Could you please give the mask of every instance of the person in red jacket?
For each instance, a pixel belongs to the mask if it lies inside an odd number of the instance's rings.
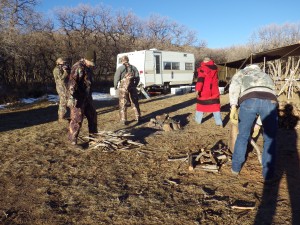
[[[218,69],[213,60],[207,57],[205,57],[203,61],[197,70],[198,74],[198,77],[195,89],[197,93],[197,99],[196,108],[195,121],[199,124],[201,124],[203,116],[205,112],[213,113],[216,125],[223,126],[220,110],[220,94],[218,84]]]

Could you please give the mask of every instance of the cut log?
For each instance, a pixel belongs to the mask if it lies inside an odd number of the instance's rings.
[[[218,166],[213,164],[214,165],[201,165],[200,168],[206,169],[217,170],[220,168]]]
[[[163,130],[167,132],[172,131],[172,129],[170,125],[171,124],[165,123],[163,125]]]
[[[188,166],[189,171],[190,171],[194,170],[195,164],[195,160],[196,156],[194,155],[189,155],[188,160],[189,168]]]

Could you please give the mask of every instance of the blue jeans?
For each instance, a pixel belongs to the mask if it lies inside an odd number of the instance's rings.
[[[262,172],[264,179],[271,179],[274,175],[275,171],[276,149],[276,136],[278,125],[277,103],[273,101],[264,99],[252,98],[246,100],[242,102],[240,106],[239,117],[239,125],[238,123],[239,132],[235,143],[234,152],[232,158],[232,170],[236,172],[240,171],[245,160],[248,142],[251,134],[251,130],[257,114],[261,117],[263,128],[263,133],[264,143],[262,155]]]
[[[223,125],[222,121],[221,114],[220,112],[213,112],[213,114],[215,121],[216,125],[222,126]],[[195,117],[195,121],[199,124],[201,124],[203,116],[204,113],[199,111],[196,111]]]

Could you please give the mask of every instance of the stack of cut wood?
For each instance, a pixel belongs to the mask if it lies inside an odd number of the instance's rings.
[[[159,115],[154,118],[150,119],[150,120],[147,126],[151,128],[161,129],[162,130],[166,131],[179,130],[181,129],[180,122],[175,120],[167,114],[162,114],[164,115]]]
[[[120,130],[116,132],[108,131],[101,131],[99,132],[84,138],[89,140],[89,149],[101,148],[104,151],[126,150],[129,150],[135,148],[144,146],[144,144],[130,140],[129,138],[133,136],[129,133],[123,130]]]
[[[189,157],[189,170],[201,170],[211,172],[219,172],[220,167],[225,163],[230,160],[231,160],[232,154],[229,149],[224,147],[224,148],[219,149],[215,150],[209,150],[201,149],[199,154],[191,154]]]

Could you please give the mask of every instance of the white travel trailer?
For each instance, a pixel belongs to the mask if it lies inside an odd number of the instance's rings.
[[[169,92],[171,86],[187,85],[191,85],[193,81],[195,62],[194,54],[184,52],[180,52],[166,51],[154,49],[145,50],[123,53],[118,54],[117,59],[117,69],[121,64],[121,57],[125,55],[129,56],[129,61],[132,65],[136,66],[140,74],[140,82],[145,88],[158,87],[163,87],[165,92]]]

